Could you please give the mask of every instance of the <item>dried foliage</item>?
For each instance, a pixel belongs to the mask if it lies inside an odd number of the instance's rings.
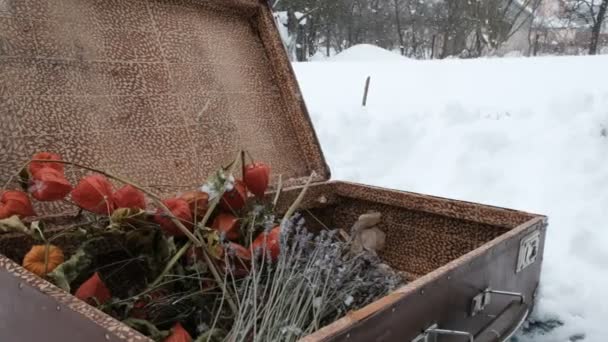
[[[244,153],[240,154],[230,166],[217,172],[201,188],[163,200],[144,188],[106,172],[64,161],[56,154],[42,153],[19,173],[17,182],[29,188],[31,198],[45,193],[44,201],[54,198],[68,199],[82,210],[72,224],[58,229],[46,229],[43,221],[25,221],[27,217],[34,215],[28,194],[13,189],[3,202],[12,216],[0,220],[0,232],[22,233],[36,247],[24,260],[24,265],[58,286],[157,341],[292,341],[311,333],[343,316],[347,312],[361,307],[388,293],[403,281],[375,255],[382,247],[383,233],[377,227],[381,214],[377,213],[364,214],[351,230],[352,237],[345,238],[338,230],[308,231],[303,220],[296,213],[310,183],[312,176],[290,208],[283,215],[274,211],[279,194],[270,203],[265,195],[269,182],[270,168],[261,162],[241,166],[246,179],[241,181],[235,177],[239,164],[244,164]],[[64,189],[73,187],[69,183],[56,192],[40,186],[40,174],[49,173],[63,179],[64,163],[94,172],[81,179],[68,196]],[[117,192],[114,188],[113,181],[125,183]]]

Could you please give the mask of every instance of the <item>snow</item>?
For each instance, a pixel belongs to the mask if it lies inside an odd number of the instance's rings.
[[[398,54],[373,45],[365,44],[360,44],[345,50],[330,58],[326,59],[326,61],[335,62],[364,62],[368,61],[379,62],[381,61],[386,62],[395,62],[393,61],[403,62],[406,58]]]
[[[331,58],[335,63],[319,62],[295,63],[295,69],[324,152],[332,171],[333,178],[496,205],[549,215],[550,221],[542,275],[540,297],[533,318],[541,320],[558,319],[566,323],[544,335],[522,337],[520,341],[569,341],[574,335],[583,334],[586,341],[608,341],[608,294],[603,288],[608,282],[608,236],[605,217],[608,209],[608,84],[608,56],[521,58],[432,61],[412,61],[379,49],[363,46]],[[360,107],[366,76],[372,76],[367,108]]]

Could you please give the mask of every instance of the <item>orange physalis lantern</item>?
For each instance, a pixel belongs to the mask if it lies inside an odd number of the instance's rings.
[[[98,303],[103,304],[111,299],[111,295],[109,290],[105,284],[101,279],[96,271],[96,273],[86,281],[79,287],[75,293],[76,297],[93,305]]]
[[[141,209],[145,209],[146,205],[145,198],[144,194],[141,191],[130,185],[125,185],[114,193],[112,197],[114,202],[115,208]]]
[[[16,215],[20,218],[22,218],[35,215],[31,202],[27,194],[21,191],[14,190],[11,190],[0,193],[0,219],[7,218]]]
[[[56,169],[47,167],[40,169],[32,176],[28,190],[34,198],[40,201],[55,201],[64,199],[69,194],[72,189],[72,187],[65,177],[62,172]]]
[[[189,206],[187,202],[180,198],[174,198],[163,201],[163,203],[170,211],[174,217],[184,224],[185,228],[192,229],[192,214]],[[170,216],[162,208],[158,208],[156,213],[154,219],[168,235],[175,236],[183,236],[184,232],[172,221]]]
[[[72,200],[80,207],[91,212],[103,215],[108,215],[112,213],[114,209],[114,203],[112,199],[113,189],[112,185],[108,179],[103,175],[95,174],[83,178],[74,189],[71,194]]]

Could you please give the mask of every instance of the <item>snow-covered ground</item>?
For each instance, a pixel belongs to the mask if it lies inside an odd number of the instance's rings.
[[[549,215],[550,223],[544,261],[540,299],[534,317],[541,320],[558,319],[566,324],[542,336],[526,336],[525,341],[572,341],[584,334],[586,341],[608,342],[608,224],[608,57],[573,57],[419,61],[388,57],[369,46],[322,62],[296,63],[295,68],[310,112],[334,178],[509,207]],[[367,108],[360,106],[366,76],[372,76]]]

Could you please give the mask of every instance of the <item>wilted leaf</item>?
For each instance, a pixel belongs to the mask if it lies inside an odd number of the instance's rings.
[[[155,325],[148,321],[141,319],[129,318],[121,322],[127,325],[134,329],[151,338],[156,341],[162,341],[170,335],[170,331],[159,330]]]
[[[365,250],[374,253],[384,249],[386,234],[375,226],[381,221],[381,214],[378,212],[370,212],[360,216],[357,222],[352,226],[351,231],[352,236],[351,253],[358,254]]]
[[[145,214],[145,210],[139,209],[119,208],[119,209],[114,210],[110,218],[112,222],[121,223],[128,219],[137,218],[142,216]]]
[[[126,235],[126,244],[127,248],[131,254],[144,256],[147,263],[147,265],[150,272],[150,276],[153,277],[160,273],[166,262],[175,252],[175,246],[172,238],[168,238],[160,230],[151,228],[142,228],[130,231]]]
[[[222,257],[222,252],[223,250],[221,246],[221,240],[218,231],[213,229],[205,228],[202,231],[203,240],[205,244],[207,249],[212,257],[218,259]]]
[[[127,248],[131,253],[135,255],[142,254],[154,254],[155,252],[157,242],[156,241],[162,233],[159,230],[150,228],[141,228],[139,229],[133,230],[126,233],[126,244]]]
[[[32,230],[26,226],[19,218],[16,214],[8,218],[0,220],[0,232],[8,233],[9,232],[18,232],[23,233],[29,235],[33,235]]]
[[[96,238],[84,242],[80,247],[70,258],[60,265],[52,272],[47,275],[53,282],[57,286],[70,293],[70,284],[89,268],[92,262],[91,252],[89,249],[93,248],[94,244],[104,238]]]
[[[60,265],[47,275],[53,282],[57,286],[70,293],[70,284],[84,271],[91,265],[92,259],[84,250],[80,249],[75,253],[66,261]]]
[[[376,227],[364,230],[360,234],[360,240],[362,245],[365,250],[376,253],[382,250],[385,246],[386,234],[382,231]]]
[[[44,236],[43,234],[44,230],[44,226],[43,222],[39,221],[32,221],[30,225],[30,230],[32,234],[36,238],[40,240],[44,240]]]

